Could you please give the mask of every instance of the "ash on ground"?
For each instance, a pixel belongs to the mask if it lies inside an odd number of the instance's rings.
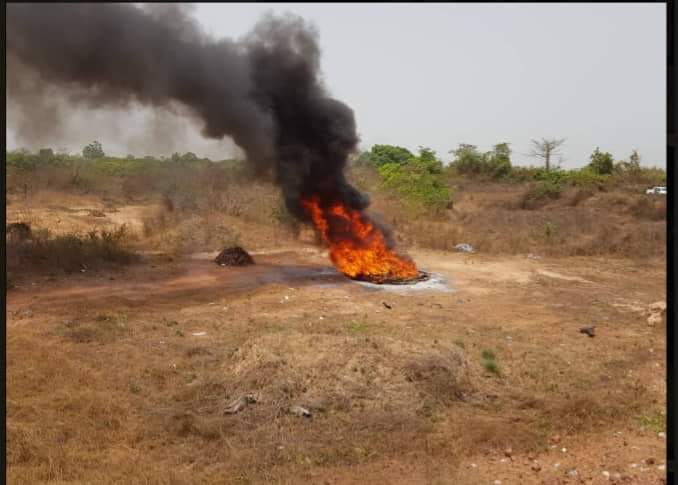
[[[419,280],[409,283],[387,284],[389,283],[373,283],[365,281],[353,280],[354,282],[371,290],[378,291],[378,290],[385,291],[404,292],[428,290],[447,292],[454,292],[455,290],[449,287],[447,279],[441,275],[436,273],[422,272],[428,277],[425,279]]]
[[[238,246],[224,248],[215,259],[214,262],[221,266],[246,266],[255,264],[253,258],[242,248]]]

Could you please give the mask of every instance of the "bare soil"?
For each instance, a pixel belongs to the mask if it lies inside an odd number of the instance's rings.
[[[529,484],[602,483],[657,484],[665,480],[665,324],[648,326],[648,304],[665,299],[665,260],[587,257],[543,258],[410,250],[420,269],[444,275],[455,292],[378,292],[334,273],[325,253],[307,242],[289,243],[248,248],[258,264],[245,267],[218,267],[213,261],[217,251],[179,257],[148,252],[139,264],[60,277],[21,274],[7,295],[7,483],[121,483],[142,484],[253,483]],[[227,406],[245,395],[255,398],[236,413],[226,414]],[[114,217],[134,219],[146,209],[120,207]],[[69,217],[68,224],[92,223],[85,209]],[[589,324],[597,327],[593,339],[578,330]],[[310,418],[289,411],[295,405],[310,410]]]

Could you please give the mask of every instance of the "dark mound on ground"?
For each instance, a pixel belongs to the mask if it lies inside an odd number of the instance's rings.
[[[414,284],[415,283],[427,280],[431,277],[429,274],[423,271],[418,271],[417,276],[402,279],[402,278],[386,276],[375,276],[359,275],[353,278],[354,280],[372,283],[375,284],[400,285]]]
[[[253,259],[245,250],[238,246],[224,248],[214,260],[219,266],[243,266],[255,264]]]

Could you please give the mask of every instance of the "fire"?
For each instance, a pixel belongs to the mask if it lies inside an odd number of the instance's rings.
[[[351,278],[368,278],[374,280],[415,278],[418,274],[416,264],[412,261],[399,255],[392,250],[388,248],[383,234],[379,228],[372,223],[359,211],[351,209],[338,202],[326,208],[320,206],[317,196],[307,200],[302,201],[302,206],[311,217],[324,242],[329,245],[330,258],[337,269]]]

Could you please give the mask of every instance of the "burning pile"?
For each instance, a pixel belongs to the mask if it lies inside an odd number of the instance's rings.
[[[243,249],[237,246],[224,248],[215,259],[216,263],[221,266],[240,266],[253,265],[255,260]]]
[[[329,245],[330,258],[337,269],[351,278],[374,283],[409,283],[427,279],[426,273],[417,270],[416,264],[410,259],[397,253],[387,241],[383,231],[362,212],[348,208],[340,202],[336,202],[327,207],[322,207],[317,196],[303,201],[302,205],[312,220],[315,227],[319,232],[324,242]]]

